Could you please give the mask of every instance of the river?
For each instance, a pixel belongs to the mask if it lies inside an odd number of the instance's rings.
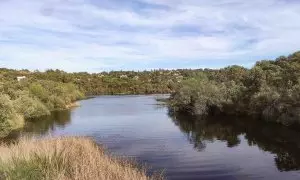
[[[150,173],[157,171],[163,171],[166,179],[175,180],[207,179],[214,180],[244,180],[249,179],[300,180],[300,131],[294,130],[278,125],[252,121],[239,118],[216,117],[205,119],[187,116],[175,116],[168,112],[168,108],[156,101],[157,94],[147,96],[101,96],[81,101],[81,106],[72,110],[53,112],[51,116],[43,117],[27,123],[23,131],[11,134],[7,139],[17,139],[20,135],[47,136],[74,135],[79,136],[90,136],[98,143],[104,145],[112,154],[135,158],[140,163],[147,164]]]

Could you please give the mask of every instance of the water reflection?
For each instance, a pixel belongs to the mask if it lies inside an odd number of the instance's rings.
[[[169,112],[169,114],[173,121],[187,137],[187,138],[194,146],[196,150],[201,151],[205,150],[207,142],[213,142],[217,140],[226,142],[228,147],[232,147],[239,146],[241,134],[243,135],[247,141],[249,146],[258,146],[261,150],[270,152],[270,153],[274,154],[274,161],[279,171],[289,171],[300,170],[300,132],[280,125],[272,124],[250,119],[245,119],[234,117],[211,117],[205,118],[182,115],[175,115]]]
[[[1,140],[1,141],[8,142],[15,140],[17,140],[21,135],[25,135],[29,136],[32,135],[36,135],[41,136],[50,134],[53,131],[58,128],[63,128],[67,126],[71,121],[71,111],[69,110],[65,110],[63,111],[56,111],[51,113],[51,115],[47,116],[43,116],[38,118],[27,120],[24,128],[20,130],[12,132],[6,137]]]
[[[97,142],[103,144],[114,154],[136,158],[138,162],[145,163],[152,167],[150,172],[155,171],[165,170],[167,179],[177,180],[198,179],[222,179],[226,180],[237,179],[299,179],[300,167],[300,129],[292,129],[282,126],[243,118],[231,117],[213,117],[205,118],[168,114],[167,107],[156,101],[154,96],[102,96],[92,99],[81,101],[81,107],[71,111],[53,112],[51,116],[44,117],[29,121],[21,132],[12,133],[9,138],[15,140],[21,135],[31,134],[37,137],[51,135],[79,135],[92,137]]]
[[[32,120],[27,123],[24,130],[27,132],[32,132],[40,134],[46,134],[54,130],[54,128],[63,128],[71,122],[71,111],[67,110],[63,111],[59,111],[53,112],[50,116],[46,116],[35,119]]]

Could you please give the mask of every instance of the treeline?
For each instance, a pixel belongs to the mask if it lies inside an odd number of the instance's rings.
[[[35,78],[40,79],[45,79],[58,80],[62,82],[70,82],[75,84],[79,86],[83,92],[88,95],[102,95],[107,94],[111,95],[120,94],[143,94],[166,93],[170,93],[175,85],[175,84],[181,81],[183,77],[179,71],[169,71],[165,70],[155,71],[145,71],[141,72],[125,71],[117,71],[97,73],[90,74],[88,73],[67,73],[62,71],[54,70],[49,70],[44,73],[34,73]]]
[[[49,113],[49,111],[56,109],[62,109],[75,100],[85,95],[122,94],[142,94],[171,93],[170,104],[172,107],[173,111],[202,115],[207,115],[213,113],[219,113],[245,115],[249,115],[284,124],[291,124],[295,122],[300,122],[300,52],[297,52],[287,57],[280,57],[273,61],[271,60],[259,61],[253,68],[249,69],[239,66],[232,66],[217,70],[209,69],[198,69],[158,70],[134,72],[135,71],[116,71],[96,73],[78,72],[80,73],[69,73],[58,70],[48,70],[44,72],[36,71],[22,70],[0,69],[0,85],[1,105],[0,109],[1,113],[1,124],[6,119],[22,119],[17,114],[27,118]],[[18,81],[16,77],[23,77],[23,80]]]
[[[68,73],[58,70],[48,70],[44,72],[24,70],[15,70],[2,68],[0,71],[0,136],[5,136],[13,130],[24,126],[24,119],[29,119],[45,115],[49,115],[51,111],[56,110],[65,109],[78,99],[86,95],[119,94],[142,94],[165,93],[171,93],[177,83],[181,82],[185,77],[193,75],[196,70],[161,70],[137,72],[129,71],[117,71],[97,73],[90,74],[85,72],[79,73]]]
[[[300,51],[286,57],[282,56],[273,61],[267,60],[257,62],[253,68],[248,69],[238,66],[232,66],[214,71],[202,71],[193,77],[190,77],[178,84],[171,96],[170,103],[173,111],[199,115],[222,114],[244,115],[251,116],[288,125],[300,122]]]
[[[64,83],[70,83],[74,84],[80,88],[86,95],[104,95],[127,94],[150,94],[169,93],[173,92],[175,85],[180,82],[187,77],[193,76],[198,70],[162,70],[142,71],[138,72],[130,71],[116,71],[96,73],[78,72],[80,73],[69,73],[59,70],[48,70],[44,72],[23,70],[19,71],[7,69],[0,69],[0,72],[2,72],[2,77],[10,80],[11,81],[15,81],[16,76],[25,76],[30,79],[35,80],[47,80]],[[0,78],[1,81],[1,75]]]
[[[16,81],[16,77],[11,76],[7,76],[8,70],[1,70],[0,75],[0,137],[3,137],[9,134],[12,130],[17,129],[23,127],[25,120],[36,117],[45,115],[49,115],[51,111],[69,108],[73,102],[84,97],[84,94],[80,92],[74,84],[57,82],[49,80],[24,79],[20,81]]]

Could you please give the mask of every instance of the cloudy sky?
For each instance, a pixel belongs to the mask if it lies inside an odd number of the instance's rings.
[[[19,69],[26,68],[32,70],[36,69],[43,70],[51,68],[56,68],[68,71],[83,71],[96,72],[106,70],[139,70],[159,68],[217,68],[235,64],[251,67],[256,60],[273,58],[280,55],[287,55],[300,49],[300,0],[186,0],[0,0],[0,67]]]

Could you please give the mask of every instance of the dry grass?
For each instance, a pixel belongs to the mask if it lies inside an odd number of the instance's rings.
[[[130,161],[110,156],[106,154],[102,148],[96,145],[93,141],[88,138],[80,137],[61,137],[57,138],[51,138],[40,140],[23,138],[18,143],[8,146],[4,145],[0,146],[0,179],[17,180],[21,179],[24,180],[81,180],[147,180],[162,179],[162,176],[152,177],[147,177],[145,174],[145,170],[138,168],[132,163]]]

